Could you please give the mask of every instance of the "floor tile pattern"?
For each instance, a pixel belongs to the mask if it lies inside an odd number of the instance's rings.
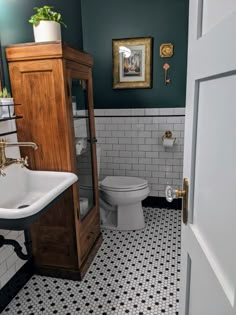
[[[179,210],[148,208],[144,208],[146,228],[139,231],[124,232],[103,230],[104,241],[94,260],[82,282],[38,276],[33,276],[27,284],[12,301],[2,313],[4,315],[13,315],[17,314],[28,315],[49,315],[53,314],[68,315],[78,314],[85,315],[89,314],[100,315],[159,315],[163,314],[174,315],[178,314],[179,302],[180,256],[181,215]]]

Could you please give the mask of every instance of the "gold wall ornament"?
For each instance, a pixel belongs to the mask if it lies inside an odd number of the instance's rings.
[[[173,56],[173,44],[169,43],[164,43],[160,45],[160,57],[163,58],[169,58]]]
[[[170,69],[170,65],[167,63],[166,62],[163,66],[163,67],[165,74],[164,81],[166,85],[170,83],[171,80],[168,78],[168,70]]]

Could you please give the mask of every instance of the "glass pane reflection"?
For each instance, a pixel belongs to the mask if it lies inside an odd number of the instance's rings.
[[[87,80],[76,80],[72,79],[72,104],[74,121],[75,139],[76,152],[77,166],[77,174],[79,178],[79,182],[78,186],[80,199],[80,217],[82,218],[93,208],[95,199],[94,198],[93,172],[92,161],[92,153],[90,137],[89,112],[88,104],[87,85]]]

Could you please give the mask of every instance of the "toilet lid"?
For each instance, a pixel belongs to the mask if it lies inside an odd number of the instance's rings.
[[[100,186],[105,189],[124,190],[136,190],[145,188],[149,185],[148,184],[147,180],[140,178],[135,177],[117,176],[107,176],[104,180],[100,182]]]

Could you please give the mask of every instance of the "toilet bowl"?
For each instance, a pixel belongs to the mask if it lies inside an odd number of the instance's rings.
[[[143,229],[145,225],[143,210],[142,205],[142,201],[149,195],[150,191],[148,186],[148,182],[144,179],[136,177],[120,176],[108,176],[99,182],[99,200],[101,224],[101,228],[115,230],[134,230]],[[88,198],[89,200],[93,200],[93,186],[84,175],[79,177],[80,186],[79,188],[81,197]],[[98,176],[100,172],[100,164],[101,148],[97,146],[97,156]]]
[[[100,205],[101,227],[105,229],[120,230],[134,230],[143,229],[145,226],[143,211],[141,202],[147,197],[150,191],[146,180],[141,178],[134,177],[118,176],[108,176],[99,183],[100,199]]]

